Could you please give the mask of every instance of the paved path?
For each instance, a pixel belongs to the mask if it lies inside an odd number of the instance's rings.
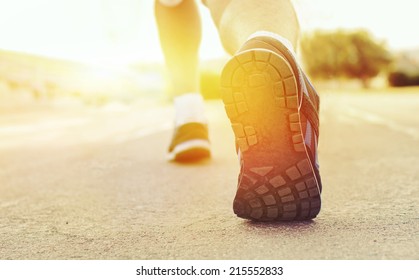
[[[220,101],[208,102],[213,159],[193,166],[165,162],[165,153],[171,134],[172,109],[167,106],[109,106],[101,109],[52,107],[16,111],[4,110],[0,118],[0,259],[419,259],[419,95],[339,95],[323,95],[321,120],[320,161],[324,187],[322,212],[314,221],[294,223],[254,223],[236,218],[232,212],[232,200],[235,192],[238,164],[234,151],[233,136]]]

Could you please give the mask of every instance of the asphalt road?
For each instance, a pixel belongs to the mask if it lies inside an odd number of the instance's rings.
[[[170,106],[143,105],[94,108],[80,106],[42,105],[3,110],[0,116],[0,259],[419,259],[419,94],[412,94],[359,95],[339,94],[322,96],[320,160],[323,183],[323,207],[318,217],[312,221],[293,223],[255,223],[239,219],[232,213],[232,202],[235,191],[238,167],[231,130],[220,101],[209,102],[207,107],[213,151],[213,159],[193,165],[183,165],[166,162],[165,153],[170,140],[173,112]]]

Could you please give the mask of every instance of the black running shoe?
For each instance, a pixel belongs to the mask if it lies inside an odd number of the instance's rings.
[[[225,108],[235,135],[237,148],[241,164],[237,191],[234,201],[233,208],[236,215],[242,218],[261,221],[280,221],[303,220],[315,218],[320,211],[321,203],[321,182],[317,160],[317,150],[319,131],[319,97],[309,81],[297,64],[293,54],[283,43],[269,36],[259,36],[249,40],[243,47],[225,66],[221,79]]]

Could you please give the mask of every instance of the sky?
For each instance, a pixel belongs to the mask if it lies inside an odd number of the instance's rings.
[[[135,61],[163,61],[160,49],[153,11],[153,0],[0,0],[0,49],[11,50],[94,63],[123,64]],[[419,0],[400,0],[394,1],[372,0],[294,0],[303,33],[317,29],[354,28],[366,28],[378,39],[386,41],[388,46],[394,50],[419,48],[419,37],[416,29],[419,25]],[[218,38],[217,32],[211,20],[208,10],[201,5],[200,9],[203,23],[203,39],[199,56],[204,59],[219,57],[225,55]]]

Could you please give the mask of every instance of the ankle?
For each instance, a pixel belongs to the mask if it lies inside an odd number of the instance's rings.
[[[185,93],[174,98],[175,116],[175,126],[179,126],[183,125],[187,123],[200,123],[207,124],[207,119],[205,115],[205,108],[204,101],[202,97],[199,93]]]

